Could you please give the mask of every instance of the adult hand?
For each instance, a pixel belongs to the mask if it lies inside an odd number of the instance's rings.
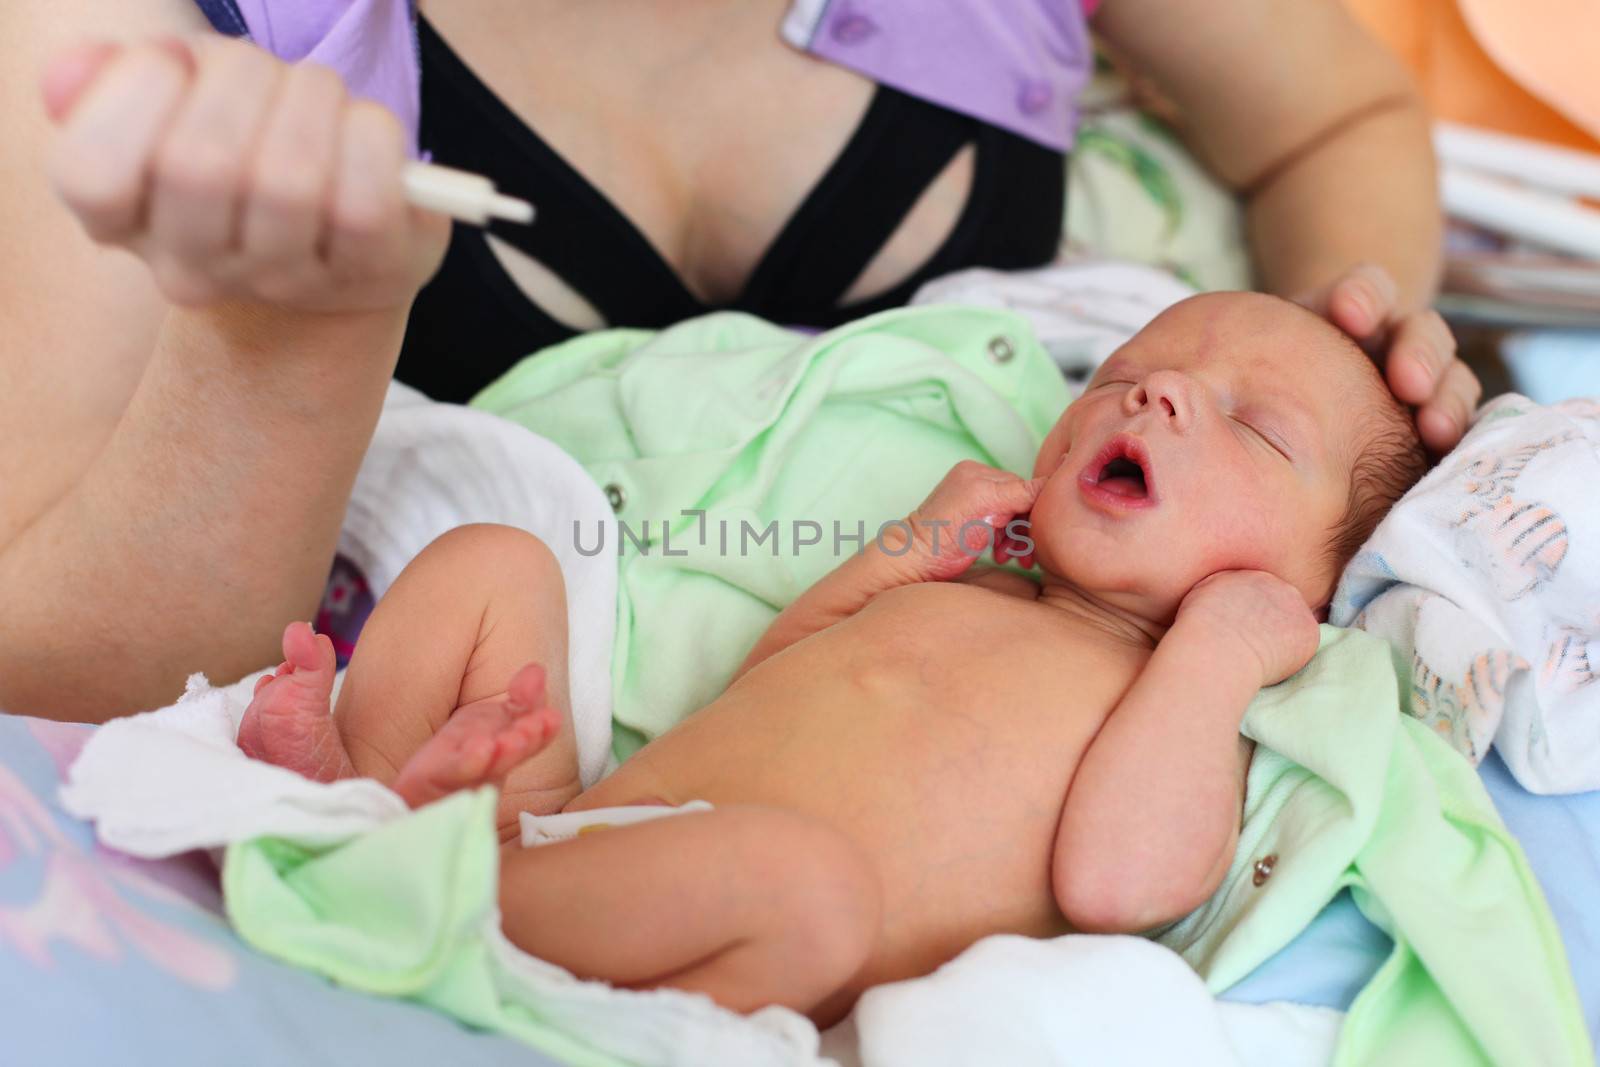
[[[404,306],[438,266],[450,231],[448,219],[411,208],[404,199],[401,173],[406,156],[404,131],[392,114],[378,104],[350,98],[336,73],[313,64],[288,65],[249,43],[211,35],[184,41],[172,38],[132,45],[88,43],[57,56],[42,77],[46,109],[60,130],[50,164],[56,190],[95,241],[129,249],[146,261],[165,296],[174,303],[193,306],[236,300],[314,312],[370,312]]]
[[[1390,389],[1398,399],[1416,409],[1417,430],[1426,448],[1435,456],[1442,456],[1460,441],[1483,390],[1480,383],[1467,365],[1457,358],[1455,338],[1441,316],[1431,309],[1403,313],[1397,306],[1398,288],[1387,270],[1374,264],[1359,264],[1322,289],[1298,298],[1299,302],[1330,320],[1378,360]]]

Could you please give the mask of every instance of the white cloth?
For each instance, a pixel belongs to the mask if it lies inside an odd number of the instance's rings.
[[[1239,1067],[1246,1064],[1279,1067],[1320,1067],[1330,1061],[1343,1014],[1329,1009],[1281,1004],[1260,1006],[1217,1002],[1191,968],[1172,950],[1137,937],[1070,935],[1050,940],[1001,935],[986,938],[928,977],[874,987],[864,994],[855,1009],[853,1027],[859,1046],[858,1060],[847,1048],[837,1051],[844,1062],[869,1067],[986,1067],[996,1064],[1042,1067],[1094,1064],[1183,1064],[1187,1067]],[[850,1039],[850,1029],[841,1029],[823,1045],[830,1054]]]
[[[1484,405],[1462,443],[1394,507],[1346,570],[1332,607],[1331,622],[1367,629],[1391,641],[1410,668],[1411,711],[1477,763],[1494,743],[1522,786],[1540,794],[1600,789],[1600,549],[1600,400],[1573,400],[1546,407],[1511,393]]]
[[[596,827],[621,827],[671,816],[713,810],[713,806],[706,801],[693,800],[679,806],[659,805],[636,805],[589,809],[541,816],[526,812],[519,813],[520,843],[525,848],[542,846],[572,839]]]
[[[911,304],[949,304],[1006,309],[1027,318],[1041,344],[1074,385],[1081,385],[1108,356],[1165,309],[1196,292],[1166,271],[1133,263],[1080,260],[1027,271],[1005,272],[982,268],[964,270],[927,282],[912,298]]]

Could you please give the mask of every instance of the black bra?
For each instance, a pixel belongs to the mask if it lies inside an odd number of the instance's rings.
[[[781,324],[824,328],[905,303],[925,280],[965,267],[1022,268],[1047,264],[1057,252],[1065,204],[1065,167],[1061,153],[982,122],[881,85],[848,144],[769,247],[736,299],[725,305]],[[542,263],[591,303],[611,326],[659,328],[715,309],[698,300],[634,225],[483,84],[424,19],[418,22],[423,91],[419,143],[438,162],[488,175],[506,193],[533,201],[539,213],[532,227],[495,222],[489,232]],[[477,229],[458,225],[438,275],[421,291],[414,305],[396,376],[440,400],[465,401],[529,353],[574,336],[575,331],[547,315],[516,286]],[[915,273],[876,297],[842,306],[838,302],[936,176],[968,143],[975,146],[974,175],[966,205],[947,239]]]

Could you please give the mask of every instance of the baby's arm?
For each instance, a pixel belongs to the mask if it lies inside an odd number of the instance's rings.
[[[1148,664],[1108,718],[1081,761],[1069,789],[1058,830],[1052,866],[1053,891],[1067,921],[1084,932],[1140,932],[1179,918],[1200,905],[1215,891],[1231,862],[1237,842],[1250,745],[1238,733],[1243,714],[1260,687],[1278,682],[1303,666],[1317,650],[1317,623],[1297,590],[1265,572],[1233,572],[1215,574],[1191,590]]]
[[[891,524],[861,552],[850,557],[805,592],[780,613],[735,674],[736,679],[781,650],[860,611],[874,596],[900,586],[931,581],[948,581],[961,577],[992,541],[997,563],[1013,555],[1026,561],[1032,549],[1025,556],[1003,533],[1010,520],[1029,511],[1044,480],[1027,479],[971,461],[962,461],[947,474],[926,500],[901,525]],[[957,541],[965,525],[967,541]],[[967,524],[984,523],[988,531]]]

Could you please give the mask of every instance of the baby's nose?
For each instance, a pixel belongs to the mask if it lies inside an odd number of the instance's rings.
[[[1186,432],[1193,421],[1195,407],[1194,398],[1194,385],[1187,376],[1177,371],[1163,370],[1152,372],[1126,394],[1129,415],[1147,411],[1178,432]]]

